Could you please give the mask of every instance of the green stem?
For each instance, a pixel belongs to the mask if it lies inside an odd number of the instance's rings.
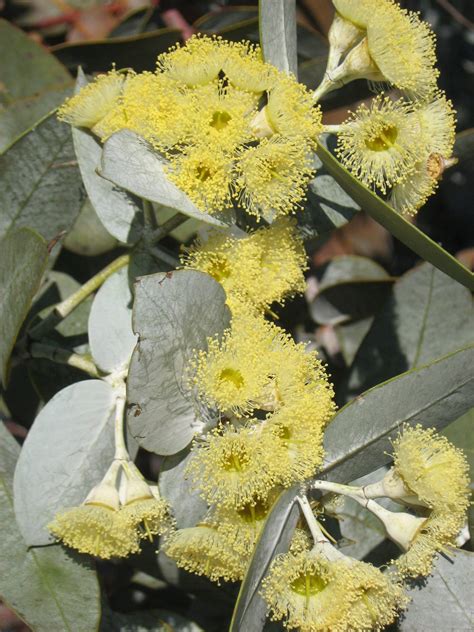
[[[161,240],[171,232],[189,219],[189,217],[181,213],[177,213],[167,220],[160,226],[157,227],[149,237],[150,244],[155,244]]]
[[[142,201],[143,207],[144,223],[146,228],[153,230],[157,229],[157,222],[156,217],[152,203],[147,200],[143,199]]]
[[[124,422],[126,399],[124,384],[116,398],[115,413],[115,452],[114,459],[128,462],[130,458],[126,445],[124,434]]]
[[[29,349],[29,355],[34,358],[41,358],[48,359],[54,362],[67,365],[83,371],[96,379],[101,377],[96,366],[92,361],[81,355],[55,346],[39,343],[33,343]]]
[[[83,285],[74,293],[62,302],[57,304],[49,315],[37,325],[30,330],[29,336],[34,339],[40,339],[66,317],[84,301],[89,296],[95,291],[113,274],[128,264],[130,260],[130,254],[127,253],[117,258]]]

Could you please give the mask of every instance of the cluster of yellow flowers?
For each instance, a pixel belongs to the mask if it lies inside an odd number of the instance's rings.
[[[264,313],[272,303],[282,303],[285,298],[303,290],[306,259],[302,242],[291,219],[283,218],[272,225],[240,238],[214,232],[204,244],[201,240],[183,256],[183,266],[207,272],[223,285],[232,314],[231,327],[219,338],[209,338],[207,350],[196,353],[189,367],[189,382],[201,406],[214,411],[220,420],[216,429],[195,438],[187,474],[210,506],[209,512],[204,521],[195,527],[176,531],[165,543],[165,550],[180,566],[213,579],[242,579],[257,537],[275,497],[284,488],[308,478],[316,472],[322,461],[323,453],[322,444],[324,428],[334,413],[333,391],[322,365],[315,352],[309,352],[304,345],[295,343],[285,331],[265,319]]]
[[[115,132],[127,128],[137,133],[168,158],[167,176],[201,208],[210,214],[222,212],[236,202],[258,218],[288,214],[299,206],[305,195],[305,188],[313,173],[312,151],[321,128],[321,114],[310,93],[292,77],[263,62],[259,47],[246,43],[227,42],[217,37],[193,36],[184,46],[175,48],[159,57],[156,72],[141,73],[112,71],[99,77],[66,102],[59,110],[59,117],[74,126],[88,128],[103,141]]]
[[[152,541],[156,535],[165,534],[174,527],[167,502],[160,497],[157,488],[150,488],[133,462],[118,459],[113,461],[102,481],[92,489],[82,504],[59,512],[48,526],[52,534],[69,546],[81,552],[105,559],[113,557],[124,557],[139,552],[141,542],[145,537]],[[118,492],[117,479],[122,472],[124,484]]]
[[[231,231],[211,231],[182,254],[182,267],[207,273],[223,286],[233,320],[222,336],[209,338],[206,350],[196,351],[187,368],[187,384],[196,401],[196,414],[219,420],[216,427],[195,437],[186,473],[209,507],[203,521],[193,527],[176,529],[165,501],[147,484],[130,459],[116,457],[101,483],[93,489],[82,505],[59,513],[48,528],[66,544],[101,558],[122,557],[139,551],[141,538],[164,534],[163,550],[182,568],[217,581],[241,581],[271,506],[282,489],[310,480],[322,465],[324,431],[335,412],[334,393],[320,358],[266,318],[274,306],[304,291],[307,260],[302,239],[290,214],[300,205],[313,172],[312,151],[323,128],[317,100],[324,93],[358,77],[388,82],[403,93],[398,100],[382,94],[358,108],[338,130],[338,157],[357,178],[383,195],[401,213],[414,213],[431,193],[451,156],[454,140],[454,114],[450,102],[437,90],[433,33],[415,14],[403,11],[391,0],[334,0],[337,12],[330,34],[330,52],[326,77],[313,96],[292,77],[263,62],[259,47],[199,36],[159,57],[156,72],[112,71],[89,84],[60,108],[59,117],[76,127],[86,127],[103,141],[122,128],[134,131],[167,158],[167,176],[201,208],[212,215],[237,204],[256,217],[275,221],[269,226],[241,236]],[[308,503],[299,498],[307,526],[296,530],[289,551],[275,559],[261,589],[272,617],[301,632],[378,630],[391,623],[406,603],[402,580],[429,573],[436,554],[452,543],[462,527],[468,502],[467,466],[463,455],[433,431],[407,427],[394,443],[394,466],[381,482],[365,487],[357,497],[384,522],[388,535],[405,550],[394,564],[398,571],[389,573],[343,555],[324,535]],[[384,496],[408,505],[419,514],[390,512],[372,500]]]
[[[340,493],[354,494],[354,490],[360,491],[359,502],[383,521],[388,535],[405,551],[386,572],[346,556],[333,546],[322,532],[308,504],[305,514],[314,543],[275,557],[263,585],[262,594],[268,604],[271,617],[276,620],[283,620],[285,627],[306,632],[348,632],[352,630],[379,630],[393,622],[399,611],[407,605],[408,600],[403,589],[403,580],[429,574],[437,553],[455,545],[455,540],[465,523],[470,493],[467,461],[463,453],[433,430],[406,426],[394,442],[394,466],[381,481],[362,488],[340,486]],[[390,512],[370,499],[379,497],[388,497],[417,511],[420,516],[407,513]],[[326,489],[336,490],[339,485],[328,483]],[[324,489],[325,482],[321,481],[317,488]]]
[[[434,191],[445,168],[450,164],[455,138],[455,119],[452,104],[436,86],[438,72],[435,67],[435,38],[428,25],[420,20],[417,14],[403,10],[392,0],[333,0],[337,11],[330,35],[331,51],[326,78],[316,92],[323,93],[351,80],[361,78],[386,82],[398,89],[398,95],[379,95],[367,105],[363,104],[337,130],[338,140],[337,155],[354,176],[383,195],[396,210],[404,214],[414,214]]]
[[[385,512],[380,516],[387,528],[389,535],[406,551],[394,562],[402,575],[409,577],[425,576],[430,573],[436,554],[454,543],[466,520],[466,513],[470,503],[469,468],[463,452],[454,447],[445,437],[440,436],[433,430],[417,426],[405,428],[394,444],[394,465],[381,482],[367,486],[364,490],[365,498],[374,498],[384,496],[407,505],[417,512],[418,516],[402,513],[396,514],[396,518]]]

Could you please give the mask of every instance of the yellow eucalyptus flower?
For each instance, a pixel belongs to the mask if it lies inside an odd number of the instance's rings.
[[[280,218],[267,228],[260,229],[237,242],[233,261],[235,273],[241,280],[239,295],[260,310],[268,309],[273,302],[283,304],[286,298],[291,298],[296,294],[304,292],[306,285],[303,272],[307,269],[307,258],[302,238],[298,234],[295,221],[289,218]]]
[[[191,87],[203,85],[216,79],[221,70],[226,53],[226,47],[220,38],[212,38],[196,35],[187,40],[185,46],[177,45],[158,57],[157,64],[158,71],[179,82]]]
[[[223,413],[240,417],[250,414],[255,408],[264,408],[267,396],[267,390],[272,381],[272,364],[269,352],[280,335],[280,331],[259,317],[243,314],[232,319],[231,328],[227,330],[221,340],[214,338],[208,339],[208,350],[198,352],[190,364],[190,383],[196,388],[199,399],[206,405],[218,409]]]
[[[449,552],[448,546],[455,546],[455,539],[466,522],[466,512],[452,511],[447,507],[445,511],[433,511],[426,520],[422,521],[420,525],[411,531],[406,529],[404,535],[406,551],[399,557],[392,561],[398,570],[401,576],[412,578],[428,576],[432,571],[435,560],[440,552]]]
[[[343,632],[369,630],[380,630],[394,621],[400,607],[404,605],[405,601],[402,589],[379,570],[371,565],[348,558],[329,560],[314,550],[294,554],[289,553],[275,557],[268,575],[263,582],[262,594],[268,605],[271,618],[275,620],[282,620],[287,629],[296,629],[302,632]]]
[[[254,95],[231,85],[226,85],[220,80],[195,89],[189,96],[187,107],[187,111],[193,136],[192,144],[209,144],[214,150],[218,148],[233,153],[238,145],[254,141],[255,137],[251,129],[251,121],[256,113],[257,99]]]
[[[433,154],[427,158],[415,164],[415,170],[409,177],[393,187],[387,201],[395,210],[404,215],[411,216],[415,215],[420,208],[425,204],[428,199],[436,190],[438,186],[438,175],[440,175],[440,161],[438,156]]]
[[[141,539],[146,538],[152,541],[155,536],[167,533],[175,526],[170,516],[170,508],[167,502],[159,496],[158,490],[155,495],[134,464],[130,462],[124,465],[124,473],[126,478],[124,503],[119,512],[119,516],[125,526],[134,529]]]
[[[222,285],[226,292],[228,304],[233,312],[241,305],[248,310],[249,304],[259,311],[269,308],[273,302],[284,303],[285,299],[305,290],[305,281],[303,272],[307,267],[307,259],[302,238],[298,234],[295,222],[287,218],[281,218],[266,228],[262,228],[251,234],[237,238],[221,231],[213,231],[206,241],[198,240],[192,247],[187,249],[181,259],[183,267],[200,270],[209,274]]]
[[[369,108],[363,103],[347,120],[338,134],[337,154],[343,164],[350,170],[352,174],[368,186],[371,186],[385,193],[387,188],[406,180],[415,169],[417,162],[423,158],[424,152],[420,143],[421,125],[417,118],[412,118],[413,106],[402,99],[394,101],[383,95],[379,95],[371,102]]]
[[[230,186],[232,181],[232,173],[233,165],[231,160],[227,154],[209,145],[191,146],[178,156],[174,157],[171,162],[166,168],[166,172],[170,180],[180,188],[185,191],[191,200],[205,212],[214,213],[218,210],[223,211],[231,206]]]
[[[333,3],[338,13],[345,19],[351,22],[360,28],[365,29],[372,18],[376,19],[377,12],[382,8],[390,7],[394,4],[392,0],[333,0]]]
[[[214,526],[202,523],[194,527],[177,530],[166,541],[163,548],[164,552],[182,568],[198,575],[204,575],[212,581],[219,583],[220,580],[231,581],[237,581],[243,579],[246,567],[246,562],[230,548],[225,540]]]
[[[224,507],[238,509],[259,501],[266,501],[270,492],[277,482],[275,471],[278,464],[278,441],[272,433],[260,433],[258,427],[245,427],[238,430],[231,425],[211,431],[207,436],[194,441],[192,449],[193,455],[186,472],[208,503]]]
[[[411,494],[416,496],[429,507],[437,511],[448,511],[465,513],[469,506],[469,468],[465,455],[444,437],[440,435],[433,429],[425,429],[419,425],[415,427],[405,427],[399,437],[393,442],[395,471]]]
[[[367,35],[369,54],[385,78],[398,88],[417,96],[425,98],[432,94],[436,91],[436,82],[439,72],[436,68],[435,36],[428,24],[420,20],[416,13],[404,11],[396,3],[386,3],[374,12],[367,25]]]
[[[135,529],[126,525],[120,520],[119,501],[118,493],[112,481],[105,480],[92,490],[82,505],[59,512],[48,526],[49,531],[65,544],[81,552],[105,559],[109,559],[113,557],[125,557],[139,551],[139,540]]]
[[[300,207],[305,197],[307,185],[314,174],[313,161],[309,145],[304,137],[288,139],[278,135],[268,138],[263,138],[258,146],[246,148],[239,154],[237,162],[238,175],[236,181],[236,188],[238,192],[238,199],[248,212],[258,218],[264,217],[268,218],[290,214]]]
[[[283,486],[287,487],[296,482],[301,482],[314,475],[323,462],[324,453],[323,446],[323,432],[326,416],[318,405],[318,400],[309,395],[302,397],[296,397],[292,402],[282,406],[279,410],[268,417],[265,429],[275,434],[278,439],[280,446],[278,453],[278,480]],[[333,411],[332,404],[330,400],[331,414]]]
[[[322,129],[322,115],[319,106],[315,105],[312,95],[303,84],[299,84],[291,75],[279,79],[268,93],[268,101],[265,112],[268,123],[273,132],[287,138],[303,136],[307,142],[314,141]]]
[[[79,93],[67,99],[63,105],[58,109],[58,118],[70,124],[75,127],[81,127],[92,128],[112,110],[119,102],[120,96],[128,79],[126,74],[113,70],[108,73],[99,75],[96,79],[81,89]]]

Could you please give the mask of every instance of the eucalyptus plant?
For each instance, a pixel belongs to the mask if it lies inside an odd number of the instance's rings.
[[[464,423],[473,405],[472,273],[412,224],[412,217],[435,191],[444,172],[454,164],[455,111],[438,87],[434,35],[425,23],[389,0],[335,0],[326,71],[315,91],[298,82],[295,1],[263,0],[259,8],[260,44],[199,34],[159,55],[154,72],[117,68],[90,78],[79,67],[74,89],[62,64],[38,48],[46,84],[61,79],[65,84],[32,126],[10,142],[1,155],[0,250],[1,374],[7,409],[9,382],[25,366],[42,402],[21,449],[3,424],[0,428],[0,522],[2,526],[0,596],[34,631],[185,630],[220,629],[197,615],[197,624],[168,609],[149,613],[118,614],[109,607],[96,577],[105,560],[143,570],[193,594],[204,611],[232,597],[231,632],[257,632],[264,629],[331,630],[380,630],[400,619],[400,630],[418,610],[427,616],[419,625],[432,628],[429,609],[455,592],[457,605],[443,610],[441,628],[469,629],[469,595],[460,578],[472,564],[472,553],[461,548],[469,538],[469,463],[449,430],[451,422]],[[361,321],[354,351],[347,351],[348,378],[335,388],[323,356],[275,323],[279,309],[305,291],[308,260],[305,241],[332,232],[362,208],[426,261],[397,281],[372,261],[342,258],[329,264],[310,310],[318,322],[336,325],[340,336],[348,335],[347,321]],[[323,125],[324,96],[357,78],[372,81],[380,93],[338,125]],[[65,245],[85,256],[120,248],[115,258],[81,284],[53,268],[66,233]],[[159,480],[148,480],[139,467],[139,449],[160,457]],[[387,539],[393,544],[379,564],[367,554]],[[364,293],[370,283],[378,289],[381,307],[375,311]],[[9,38],[28,48],[35,45],[2,25]],[[187,584],[194,573],[219,585],[210,592],[209,583]],[[412,589],[420,578],[428,583],[426,591]],[[44,377],[54,367],[53,384]]]

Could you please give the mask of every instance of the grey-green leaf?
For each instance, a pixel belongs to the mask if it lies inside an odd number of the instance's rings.
[[[50,112],[61,104],[67,96],[71,95],[73,84],[72,79],[66,82],[38,94],[29,97],[14,101],[0,110],[0,154],[4,153],[19,137],[41,120]]]
[[[182,191],[167,178],[165,171],[166,160],[149,146],[147,142],[136,134],[128,130],[123,130],[114,134],[105,142],[103,150],[100,171],[100,175],[126,190],[145,199],[173,208],[187,215],[212,225],[221,226],[230,223],[231,219],[230,213],[223,213],[218,217],[207,214],[198,209],[186,194]]]
[[[109,181],[99,176],[96,171],[99,165],[102,152],[102,147],[96,138],[88,132],[81,129],[73,129],[74,147],[86,190],[90,200],[99,218],[109,232],[122,243],[133,244],[140,238],[143,230],[143,212],[137,197],[113,184]]]
[[[22,324],[27,314],[34,296],[37,291],[48,260],[47,245],[43,238],[33,231],[25,228],[12,232],[0,242],[0,359],[1,381],[6,385],[9,358]]]
[[[184,270],[165,274],[159,273],[139,278],[135,287],[135,301],[133,311],[133,329],[140,337],[132,356],[127,386],[130,405],[128,423],[132,434],[143,448],[164,455],[174,454],[187,446],[203,423],[196,419],[196,403],[186,383],[185,372],[194,349],[204,349],[207,344],[207,338],[221,333],[228,326],[230,315],[225,303],[225,294],[221,286],[208,275],[196,271]]]
[[[375,313],[389,296],[394,279],[378,264],[370,259],[364,257],[348,255],[333,258],[326,267],[319,281],[318,293],[310,305],[310,312],[312,317],[317,323],[335,325],[368,317]]]
[[[367,391],[349,403],[338,412],[326,430],[324,443],[326,453],[323,471],[331,480],[347,482],[364,475],[389,462],[390,441],[397,433],[403,423],[416,424],[440,429],[459,417],[474,405],[474,396],[472,367],[474,362],[474,347],[471,346],[441,358],[423,367],[406,372]]]
[[[2,61],[0,69],[1,99],[8,104],[22,98],[29,97],[48,89],[54,89],[60,84],[70,81],[71,77],[66,69],[45,47],[38,44],[24,32],[6,20],[0,19],[0,57]]]
[[[20,446],[9,431],[3,422],[0,422],[0,476],[5,476],[8,482],[13,481],[13,474],[20,451]]]
[[[299,490],[297,486],[283,491],[268,516],[264,527],[259,537],[244,579],[242,583],[236,603],[229,632],[242,632],[246,631],[259,632],[263,629],[265,622],[267,607],[259,592],[262,580],[267,573],[272,561],[277,554],[287,551],[300,514],[298,505],[294,503]]]
[[[19,533],[14,514],[12,481],[15,462],[19,452],[19,447],[2,424],[0,428],[0,531],[2,535],[0,542],[0,598],[13,610],[36,632],[90,632],[97,629],[100,617],[99,588],[96,574],[86,560],[56,545],[43,548],[29,548]]]
[[[125,367],[129,361],[136,342],[136,337],[132,329],[132,304],[133,300],[129,285],[128,274],[128,267],[123,268],[106,280],[95,296],[89,317],[88,329],[91,352],[95,362],[99,368],[105,372],[111,373]]]
[[[46,118],[33,129],[18,139],[0,158],[0,189],[3,193],[0,197],[0,238],[15,228],[25,226],[35,229],[48,241],[56,237],[63,231],[69,230],[78,215],[84,199],[84,191],[72,144],[71,132],[68,126],[59,122],[54,113]]]
[[[318,143],[317,153],[327,170],[355,202],[359,204],[364,210],[402,242],[425,260],[430,262],[446,274],[470,289],[474,291],[474,275],[450,254],[439,246],[415,226],[398,213],[351,175],[322,144]]]
[[[474,319],[471,292],[428,263],[424,263],[406,274],[395,284],[392,295],[375,319],[355,358],[348,381],[348,395],[360,392],[409,369],[426,364],[440,357],[474,342]]]
[[[359,205],[353,200],[328,172],[319,157],[315,154],[314,163],[316,174],[309,184],[306,203],[301,211],[297,215],[299,228],[304,239],[309,239],[317,237],[341,227],[353,218],[360,209]]]
[[[108,383],[98,380],[86,380],[72,385],[57,393],[39,413],[24,443],[14,477],[15,511],[20,531],[29,546],[49,544],[53,539],[46,527],[58,511],[79,505],[93,486],[99,482],[110,464],[114,453],[113,425],[114,411],[114,391]]]
[[[118,245],[117,239],[108,232],[99,218],[90,200],[86,199],[76,220],[71,230],[66,237],[63,243],[65,248],[73,253],[85,256],[95,256],[110,251]]]
[[[297,75],[297,40],[296,17],[296,0],[259,0],[259,14],[260,40],[265,60],[278,68],[279,70]]]
[[[411,601],[407,609],[402,616],[397,628],[401,632],[419,632],[420,630],[467,631],[474,629],[474,587],[472,580],[474,573],[474,553],[464,550],[448,551],[448,558],[440,556],[431,575],[426,579],[426,585],[413,587],[409,592]]]
[[[177,528],[181,529],[194,526],[203,519],[208,509],[207,503],[203,500],[198,492],[193,487],[190,480],[185,477],[185,471],[192,454],[188,448],[176,454],[165,457],[162,463],[158,482],[160,493],[170,504],[172,508],[172,512],[177,524]]]

